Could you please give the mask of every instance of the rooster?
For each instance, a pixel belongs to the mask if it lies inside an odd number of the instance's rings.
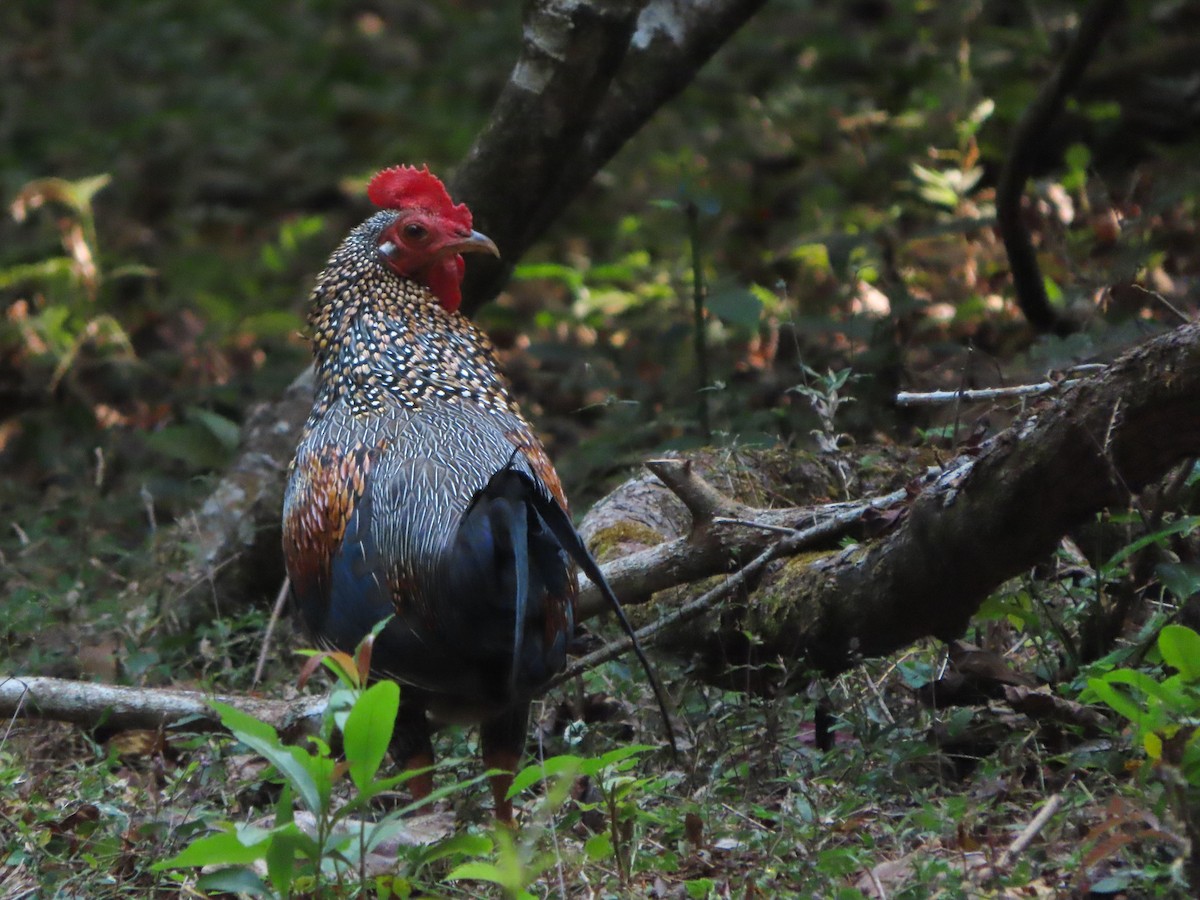
[[[475,230],[468,207],[453,203],[441,181],[425,169],[402,166],[382,170],[369,182],[368,197],[380,210],[350,232],[316,280],[310,317],[317,383],[315,403],[289,470],[283,510],[283,547],[295,605],[308,632],[323,646],[349,652],[385,618],[372,650],[372,673],[402,684],[401,705],[390,750],[406,769],[422,769],[408,782],[415,801],[426,799],[432,789],[431,723],[479,723],[482,759],[489,770],[497,820],[512,822],[512,804],[507,795],[525,744],[531,700],[564,666],[575,626],[576,564],[602,589],[628,632],[628,622],[569,518],[563,487],[543,446],[511,398],[489,339],[459,312],[465,253],[500,254],[492,240]],[[662,691],[647,667],[661,706]]]

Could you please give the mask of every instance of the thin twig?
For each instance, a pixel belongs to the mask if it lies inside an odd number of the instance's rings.
[[[979,402],[1047,393],[1057,388],[1063,388],[1076,384],[1075,379],[1058,383],[1049,381],[1033,384],[985,389],[919,392],[900,392],[896,394],[895,401],[898,406],[932,405],[958,401]]]
[[[1063,797],[1061,793],[1056,793],[1050,797],[1035,816],[1004,852],[999,859],[998,867],[1002,869],[1010,865],[1012,861],[1024,851],[1035,837],[1062,805]]]
[[[283,609],[289,594],[290,582],[286,575],[282,583],[274,605],[270,619],[264,633],[259,656],[252,681],[252,687],[257,686],[263,674],[273,632],[277,623],[282,615]]]
[[[711,521],[715,525],[731,525],[762,530],[788,535],[795,534],[796,528],[775,525],[767,523],[757,522],[745,519],[728,517],[716,517]]]

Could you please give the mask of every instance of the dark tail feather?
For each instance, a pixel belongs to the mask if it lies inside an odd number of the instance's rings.
[[[514,503],[505,498],[492,511],[493,526],[499,526],[505,533],[513,553],[514,577],[514,605],[512,651],[512,663],[510,675],[510,687],[516,687],[524,650],[524,633],[530,587],[530,570],[527,511],[524,504]]]
[[[598,588],[614,612],[623,629],[632,642],[632,647],[649,681],[663,717],[666,733],[674,757],[678,755],[676,737],[664,691],[653,669],[649,663],[621,604],[604,577],[596,561],[562,508],[531,484],[530,495],[535,509],[552,531],[560,544]]]

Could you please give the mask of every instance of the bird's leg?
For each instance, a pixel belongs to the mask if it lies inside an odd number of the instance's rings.
[[[423,704],[401,701],[390,746],[393,759],[402,769],[409,771],[430,768],[434,762],[430,728],[425,709]],[[433,788],[433,775],[431,770],[415,775],[406,782],[414,803],[422,801],[429,796]]]
[[[501,770],[489,777],[494,800],[494,814],[498,821],[509,825],[513,824],[513,805],[507,794],[520,761],[525,744],[530,708],[528,703],[517,703],[496,718],[485,722],[481,726],[480,740],[483,763],[489,769]]]

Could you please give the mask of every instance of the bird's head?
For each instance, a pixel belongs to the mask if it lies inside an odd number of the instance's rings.
[[[385,264],[400,275],[415,280],[429,289],[447,310],[456,310],[461,303],[461,283],[465,269],[462,253],[484,252],[499,256],[498,249],[492,240],[472,228],[472,216],[465,204],[454,205],[442,182],[425,167],[397,166],[378,172],[368,185],[368,197],[376,206],[396,212],[395,219],[383,229],[378,239],[378,249]]]

